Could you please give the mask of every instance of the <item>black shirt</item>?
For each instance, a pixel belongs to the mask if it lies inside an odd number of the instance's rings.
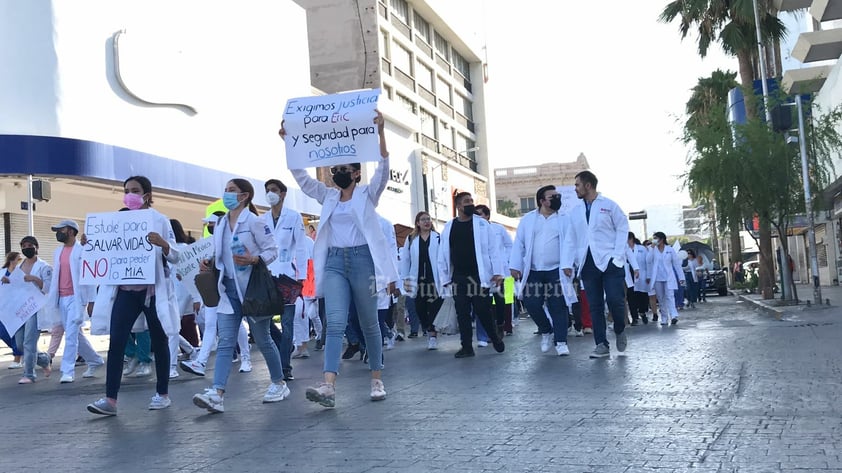
[[[433,267],[429,258],[429,250],[430,240],[433,236],[432,232],[426,241],[418,235],[419,260],[418,273],[417,277],[419,282],[429,282],[433,281]]]
[[[464,222],[454,219],[452,224],[449,243],[450,247],[451,260],[453,267],[453,275],[466,277],[471,276],[478,280],[479,273],[474,243],[473,219]]]

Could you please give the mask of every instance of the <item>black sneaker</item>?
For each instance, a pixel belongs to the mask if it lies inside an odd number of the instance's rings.
[[[645,314],[641,314],[641,318],[645,326],[649,321],[647,315]]]
[[[493,346],[496,352],[500,353],[504,352],[505,348],[505,345],[502,339],[498,339],[498,340],[493,342]]]
[[[671,321],[671,325],[677,325],[678,323],[678,318],[673,318]]]
[[[470,349],[462,348],[455,354],[455,358],[462,358],[471,357],[475,356],[475,353],[473,349]]]
[[[635,319],[631,322],[631,326],[638,326],[640,324],[638,320],[639,319]]]
[[[354,357],[354,355],[360,351],[360,347],[359,344],[349,344],[346,349],[342,356],[342,359],[346,360]]]
[[[395,339],[396,341],[401,342],[405,340],[403,334],[402,334],[399,332],[398,332]]]
[[[288,370],[283,370],[283,380],[286,381],[290,381],[295,379],[292,373],[292,369],[286,369]]]
[[[418,336],[418,332],[410,332],[410,335],[409,333],[408,338],[417,338]]]

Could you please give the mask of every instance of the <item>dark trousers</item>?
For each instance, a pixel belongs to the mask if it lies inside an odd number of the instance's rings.
[[[504,296],[502,292],[492,293],[493,303],[492,307],[494,318],[499,332],[502,331],[506,323],[506,309],[509,308],[509,315],[511,312],[511,307],[506,304]]]
[[[414,299],[415,309],[419,319],[422,329],[428,332],[435,331],[434,325],[434,321],[443,303],[443,299],[435,293],[428,295],[422,295],[419,293]]]
[[[581,273],[581,277],[585,290],[593,326],[595,345],[604,344],[608,346],[606,334],[605,306],[607,302],[609,311],[613,314],[615,335],[622,333],[625,327],[625,306],[624,301],[625,273],[624,268],[614,265],[613,260],[609,261],[605,271],[601,271],[596,267],[589,249]]]
[[[633,320],[639,320],[640,316],[646,314],[649,305],[648,294],[644,292],[635,291],[634,288],[627,288],[627,299],[630,312]]]
[[[170,356],[167,337],[158,318],[155,305],[156,297],[151,297],[148,307],[144,306],[147,291],[132,291],[118,290],[111,314],[110,335],[110,341],[107,358],[106,397],[116,399],[121,383],[123,367],[123,358],[127,342],[134,324],[141,312],[145,315],[151,339],[151,350],[155,354],[156,392],[162,395],[168,394]]]
[[[481,287],[478,277],[472,276],[460,276],[454,275],[452,285],[454,302],[460,333],[461,344],[463,349],[472,350],[473,329],[471,324],[472,318],[472,313],[476,315],[483,327],[492,329],[486,331],[493,342],[499,342],[500,338],[494,329],[496,325],[492,319],[490,310],[491,300],[488,289]]]
[[[572,320],[569,322],[568,327],[572,324],[575,330],[579,331],[583,330],[582,311],[582,306],[580,302],[577,302],[572,305]]]

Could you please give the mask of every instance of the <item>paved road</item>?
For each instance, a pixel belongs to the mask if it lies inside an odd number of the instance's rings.
[[[489,348],[478,349],[477,358],[454,360],[458,340],[448,336],[438,352],[427,352],[423,340],[406,341],[387,354],[385,378],[389,399],[378,403],[369,402],[367,371],[360,361],[343,362],[335,410],[326,410],[304,400],[304,387],[320,378],[321,356],[296,362],[291,398],[277,404],[260,404],[268,378],[259,354],[252,374],[232,374],[224,414],[208,415],[191,404],[190,397],[210,382],[184,374],[170,385],[174,406],[164,411],[145,410],[155,384],[151,381],[126,381],[120,394],[120,415],[114,419],[92,416],[83,407],[103,394],[104,378],[59,385],[57,377],[28,386],[15,385],[20,372],[0,369],[0,415],[5,426],[0,435],[3,471],[122,472],[429,472],[737,472],[842,471],[842,420],[839,309],[795,313],[779,321],[731,297],[714,298],[697,310],[684,312],[679,326],[664,328],[654,325],[630,328],[629,356],[590,361],[591,337],[571,339],[572,356],[565,358],[540,353],[532,322],[525,320],[516,334],[507,338],[507,352],[499,356]]]

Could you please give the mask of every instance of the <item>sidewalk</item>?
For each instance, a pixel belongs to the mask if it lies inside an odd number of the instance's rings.
[[[738,297],[741,301],[747,302],[768,313],[779,320],[783,319],[787,312],[792,312],[800,310],[822,310],[828,308],[834,308],[838,311],[842,304],[842,286],[821,286],[821,293],[822,303],[821,307],[815,305],[814,301],[813,286],[805,284],[797,284],[796,288],[799,304],[790,303],[786,303],[782,300],[780,293],[775,294],[776,298],[764,300],[760,294],[743,294],[738,291],[729,291],[734,295]]]

